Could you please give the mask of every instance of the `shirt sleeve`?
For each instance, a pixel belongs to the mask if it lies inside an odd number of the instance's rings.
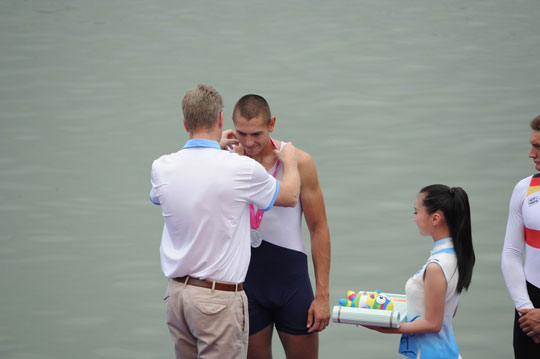
[[[514,189],[510,202],[508,219],[502,255],[501,266],[506,285],[516,308],[534,308],[527,291],[522,257],[525,245],[525,240],[524,227],[522,215],[522,203],[529,183],[525,180],[518,183]]]
[[[270,210],[273,206],[279,192],[279,183],[272,175],[268,174],[262,165],[255,161],[254,161],[253,173],[250,188],[250,202],[252,203],[263,212]]]
[[[150,193],[150,201],[156,205],[160,205],[159,195],[157,185],[158,181],[157,180],[157,172],[155,168],[155,161],[152,166],[151,175],[151,181],[152,187]]]

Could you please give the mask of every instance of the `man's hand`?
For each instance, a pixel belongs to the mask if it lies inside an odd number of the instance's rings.
[[[297,168],[298,164],[297,154],[296,153],[296,149],[293,144],[290,142],[285,144],[281,150],[282,151],[274,150],[274,152],[277,157],[283,164],[283,166],[291,166],[291,168]]]
[[[279,179],[279,189],[277,197],[274,203],[275,206],[290,207],[294,207],[297,205],[300,193],[301,183],[298,167],[297,150],[291,143],[288,143],[283,146],[281,151],[275,150],[274,151],[275,156],[281,161],[283,168],[283,175],[281,179]]]
[[[224,131],[223,130],[220,142],[220,147],[223,149],[231,149],[235,146],[239,144],[239,142],[235,135],[234,131],[231,129],[229,129]]]
[[[308,333],[316,331],[322,331],[328,326],[330,317],[329,301],[328,297],[316,297],[311,304],[308,313],[308,319],[307,323]]]
[[[524,333],[528,336],[536,343],[540,343],[540,308],[535,308],[531,309],[517,309],[522,315],[518,320],[520,326]]]

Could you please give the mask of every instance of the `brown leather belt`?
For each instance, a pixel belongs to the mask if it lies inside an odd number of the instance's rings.
[[[173,280],[190,285],[207,288],[212,289],[224,291],[243,291],[243,287],[242,283],[236,283],[238,284],[230,283],[226,283],[208,280],[203,280],[195,278],[188,276],[173,278]]]

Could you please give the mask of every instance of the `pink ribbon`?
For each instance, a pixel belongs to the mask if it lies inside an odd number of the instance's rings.
[[[257,208],[257,212],[255,212],[255,208],[253,204],[250,204],[250,224],[251,228],[256,229],[258,229],[262,220],[264,213],[264,212]],[[280,163],[279,158],[276,163],[275,168],[272,174],[273,177],[276,178],[275,177]],[[275,149],[276,148],[277,150],[277,145],[274,139],[270,138],[271,141]]]

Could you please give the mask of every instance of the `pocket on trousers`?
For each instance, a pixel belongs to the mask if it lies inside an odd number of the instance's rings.
[[[248,307],[248,303],[247,298],[244,294],[240,296],[242,309],[241,312],[242,317],[239,319],[241,319],[242,327],[242,332],[246,333],[249,329],[249,322]]]
[[[209,315],[216,314],[220,312],[227,307],[225,304],[208,302],[203,302],[199,301],[194,303],[194,305],[198,310],[204,314]]]

